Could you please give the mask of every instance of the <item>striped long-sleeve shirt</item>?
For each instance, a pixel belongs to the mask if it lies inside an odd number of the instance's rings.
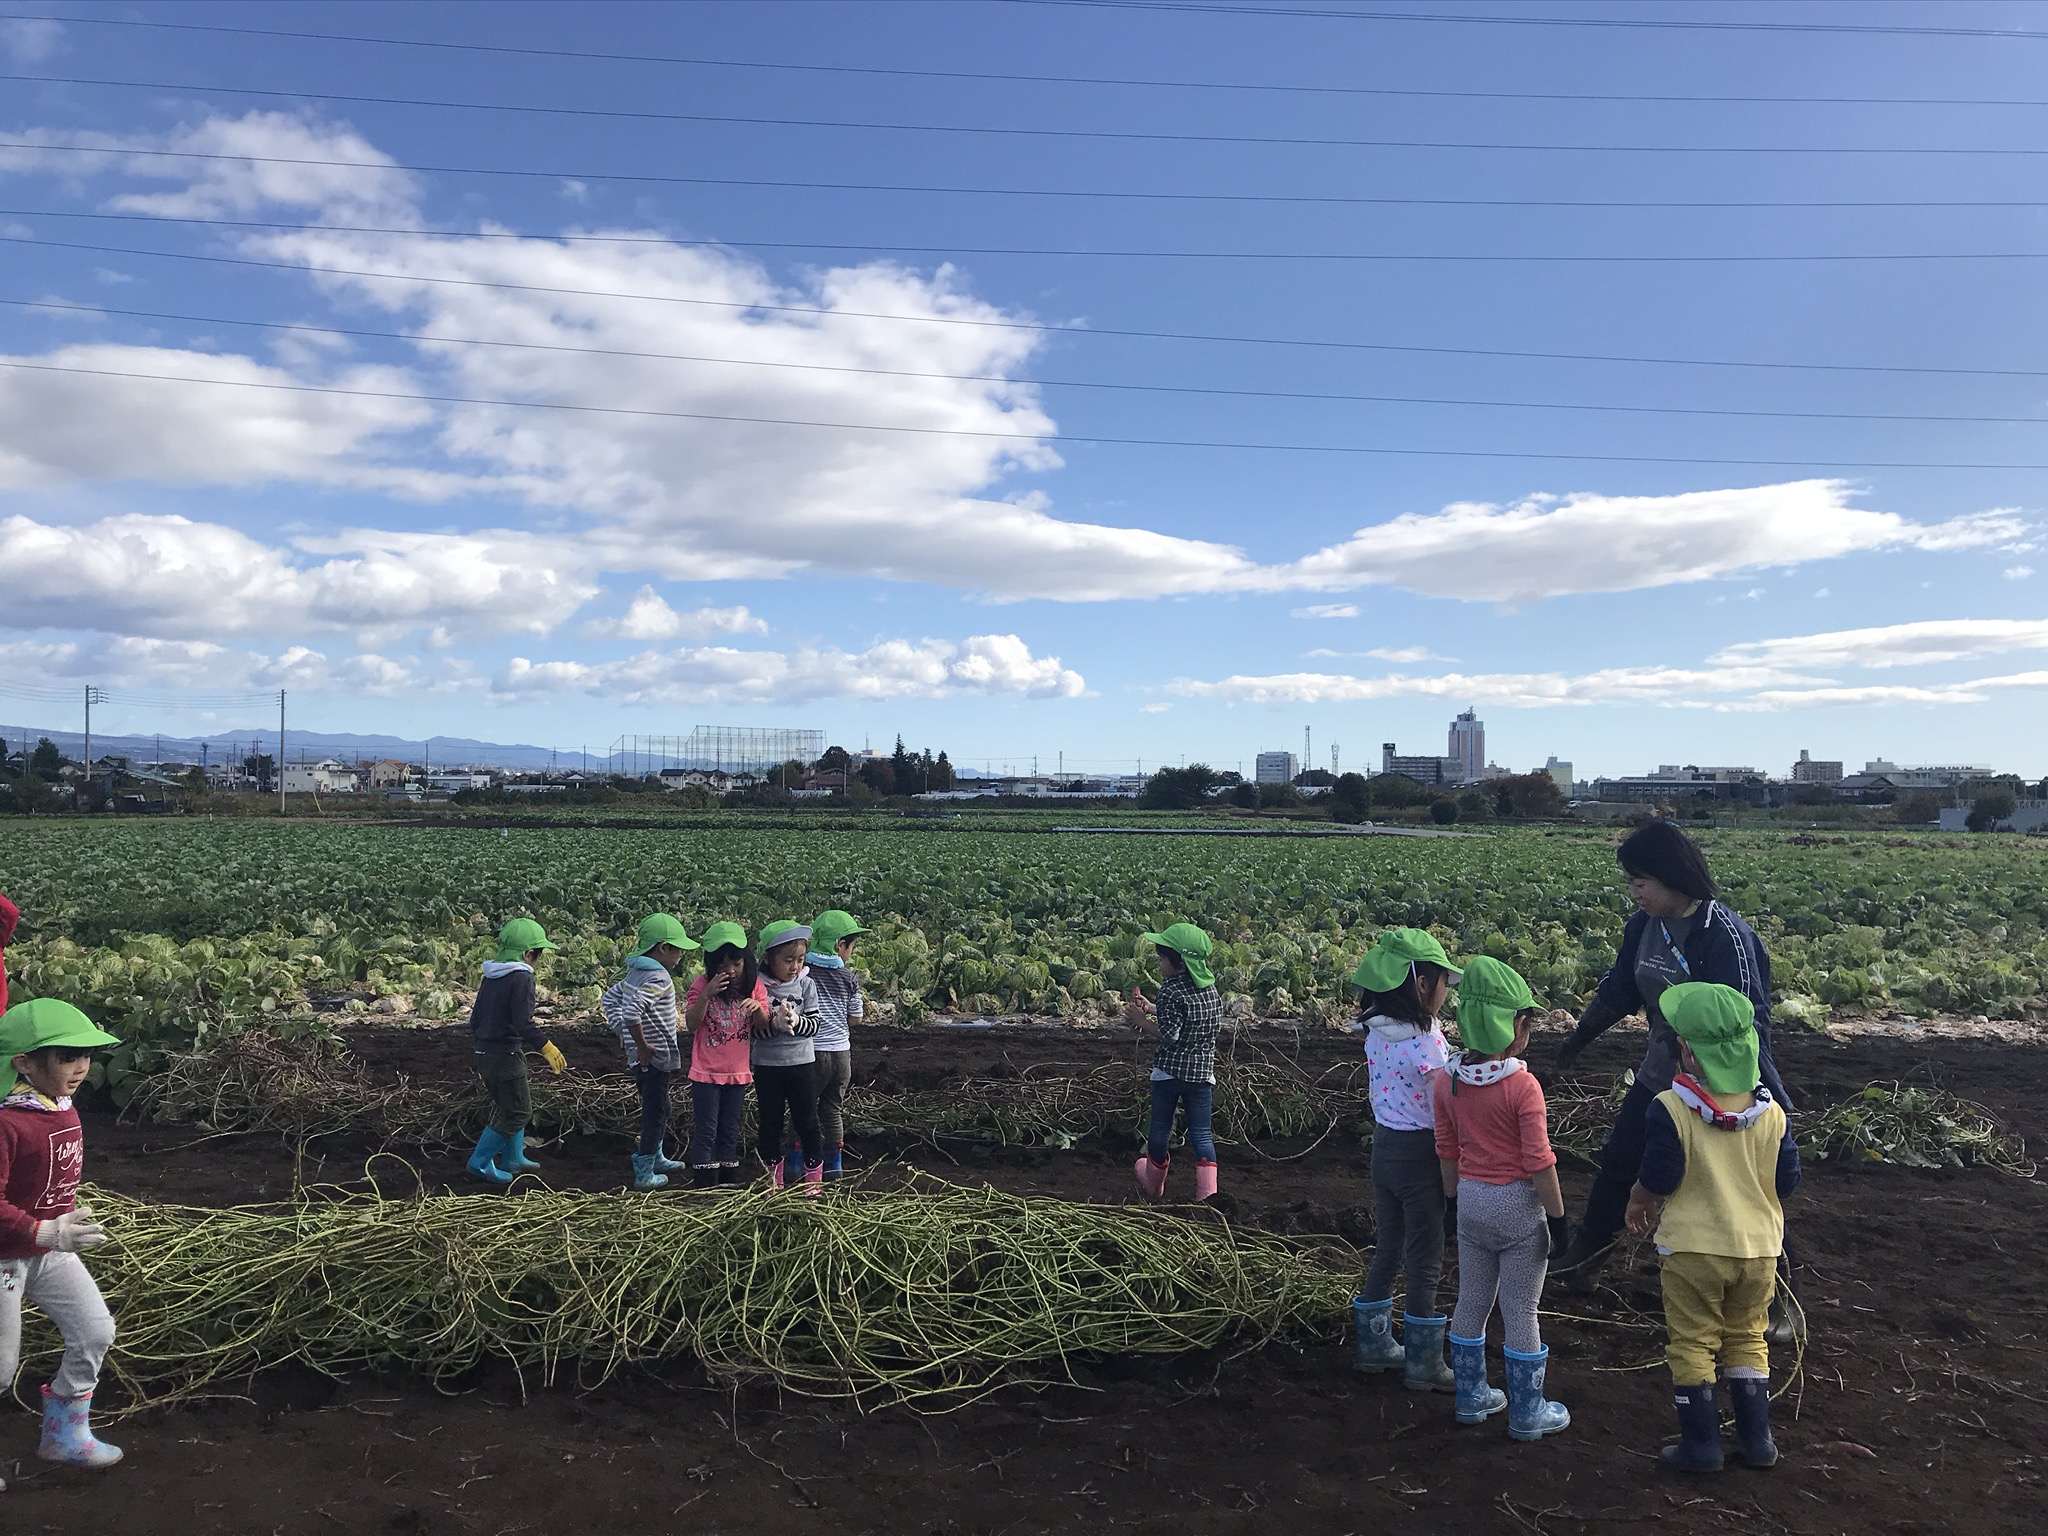
[[[649,1065],[671,1074],[682,1070],[678,1028],[678,1016],[674,980],[668,971],[657,963],[644,965],[634,962],[624,976],[605,991],[599,1002],[609,1027],[622,1039],[628,1066],[640,1065],[634,1025],[653,1052]]]

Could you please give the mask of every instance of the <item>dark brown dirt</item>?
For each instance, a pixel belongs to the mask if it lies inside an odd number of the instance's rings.
[[[128,1462],[103,1475],[51,1470],[32,1460],[34,1421],[0,1409],[0,1527],[11,1534],[117,1528],[127,1536],[263,1532],[886,1532],[893,1536],[1073,1530],[1184,1532],[1839,1532],[2037,1532],[2048,1446],[2038,1265],[2048,1234],[2048,1190],[1983,1170],[1928,1172],[1828,1164],[1813,1169],[1792,1213],[1814,1325],[1800,1388],[1779,1412],[1780,1469],[1677,1483],[1652,1465],[1670,1425],[1652,1258],[1614,1266],[1612,1287],[1571,1316],[1546,1317],[1553,1394],[1573,1409],[1573,1429],[1538,1446],[1514,1446],[1499,1425],[1456,1427],[1446,1400],[1351,1374],[1347,1340],[1277,1344],[1249,1355],[1097,1362],[1080,1373],[1087,1389],[1023,1390],[938,1418],[853,1408],[708,1383],[687,1362],[586,1393],[559,1386],[523,1397],[509,1372],[486,1371],[454,1397],[409,1382],[276,1373],[252,1385],[249,1400],[137,1415],[117,1426]],[[1827,1104],[1879,1079],[1928,1081],[1988,1105],[2038,1147],[2048,1135],[2038,1050],[1960,1041],[1827,1040],[1804,1035],[1783,1042],[1785,1074],[1807,1105]],[[271,1135],[214,1138],[89,1116],[90,1174],[103,1185],[152,1198],[203,1204],[278,1199],[293,1185],[294,1154]],[[1274,1230],[1370,1238],[1368,1162],[1348,1134],[1287,1162],[1226,1147],[1225,1187],[1234,1219]],[[1044,1061],[1088,1065],[1129,1056],[1128,1040],[1084,1031],[930,1029],[866,1034],[855,1059],[863,1076],[902,1089]],[[1129,1149],[1085,1143],[1074,1150],[858,1147],[870,1168],[908,1163],[954,1178],[1073,1198],[1130,1199]],[[468,1061],[458,1032],[381,1030],[358,1037],[372,1061],[423,1077],[462,1078]],[[577,1136],[542,1151],[552,1182],[594,1190],[624,1185],[625,1141]],[[307,1148],[301,1178],[346,1181],[374,1148],[332,1139]],[[594,1030],[560,1035],[579,1062],[608,1063],[616,1045]],[[430,1187],[457,1187],[459,1156],[411,1154]],[[1355,1039],[1319,1036],[1302,1047],[1314,1059],[1355,1059]],[[1626,1066],[1631,1039],[1608,1043],[1602,1068]]]

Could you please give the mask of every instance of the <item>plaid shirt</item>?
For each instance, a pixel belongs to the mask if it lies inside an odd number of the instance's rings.
[[[1222,1015],[1220,995],[1214,986],[1197,988],[1184,973],[1162,983],[1156,1000],[1159,1040],[1153,1060],[1153,1069],[1183,1082],[1215,1082],[1215,1053]]]

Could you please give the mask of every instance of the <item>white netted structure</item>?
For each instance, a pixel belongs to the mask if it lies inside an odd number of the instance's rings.
[[[825,734],[822,730],[754,727],[697,726],[687,735],[626,735],[614,742],[610,757],[613,771],[637,774],[654,773],[669,769],[732,773],[764,773],[792,761],[813,765],[825,752]]]

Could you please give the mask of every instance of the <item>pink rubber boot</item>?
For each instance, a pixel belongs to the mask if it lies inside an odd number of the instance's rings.
[[[814,1198],[821,1193],[824,1180],[824,1168],[823,1163],[807,1166],[803,1172],[802,1192],[805,1196]]]
[[[57,1395],[46,1384],[42,1389],[44,1415],[42,1435],[37,1454],[44,1461],[89,1468],[103,1468],[119,1462],[124,1454],[120,1449],[99,1440],[92,1432],[89,1421],[90,1393],[74,1398]]]
[[[781,1192],[785,1187],[785,1175],[783,1162],[779,1158],[773,1163],[768,1166],[769,1182],[772,1190]]]
[[[1218,1164],[1211,1160],[1202,1160],[1197,1163],[1195,1174],[1195,1189],[1197,1202],[1208,1200],[1218,1193]]]
[[[1160,1199],[1164,1192],[1170,1159],[1155,1164],[1147,1155],[1141,1155],[1134,1168],[1137,1183],[1142,1193],[1153,1199]]]

